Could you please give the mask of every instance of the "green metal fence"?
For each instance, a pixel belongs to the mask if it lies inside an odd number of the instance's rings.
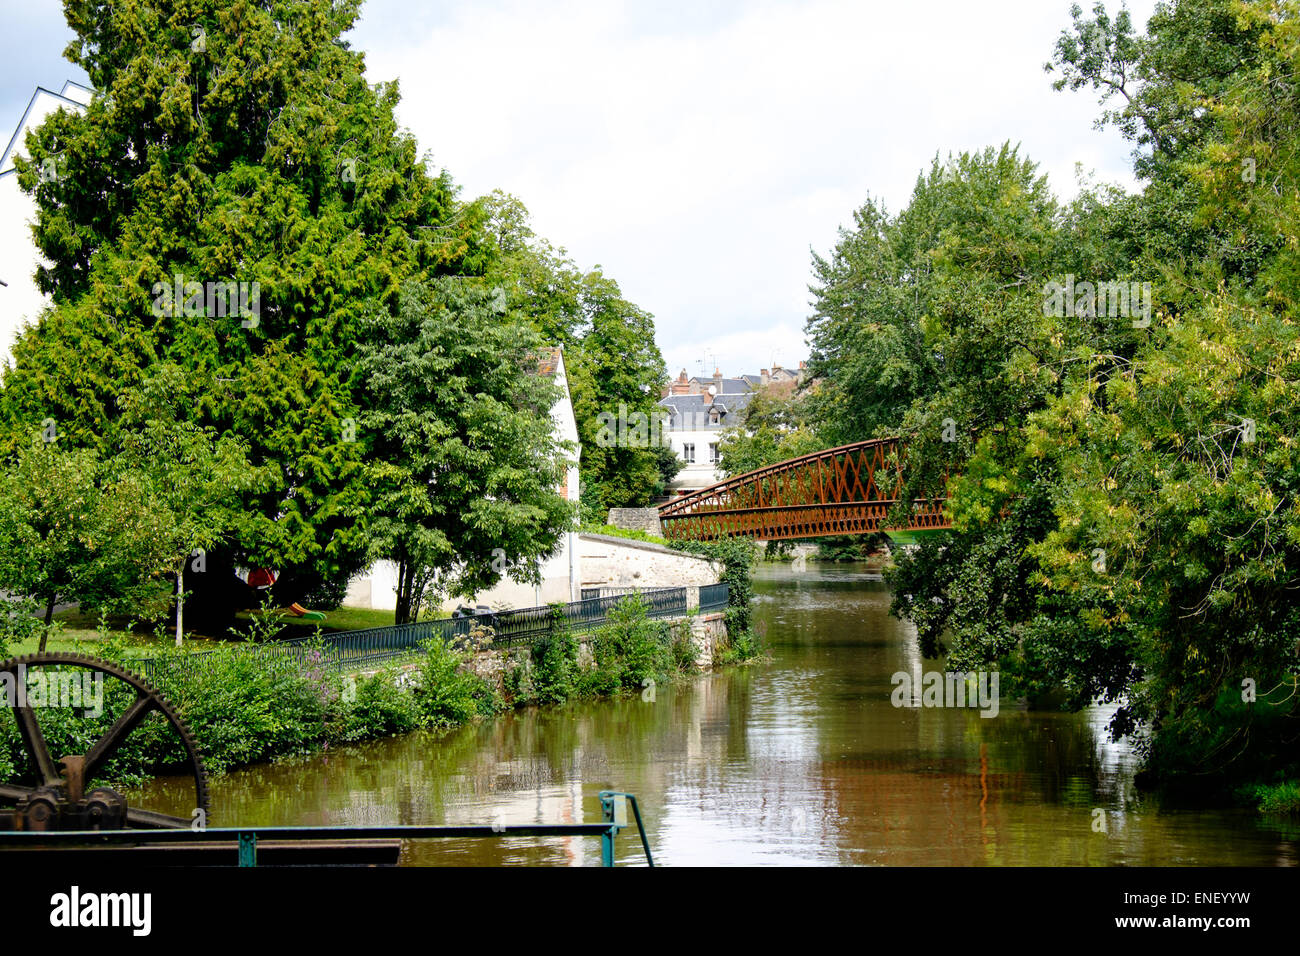
[[[729,603],[729,586],[725,581],[717,584],[701,586],[699,590],[699,607],[700,613],[713,613],[725,610]]]
[[[467,640],[476,624],[491,627],[494,647],[508,647],[530,643],[563,629],[575,632],[590,631],[608,622],[610,613],[627,595],[615,594],[571,603],[490,613],[472,617],[445,619],[327,634],[314,638],[297,638],[242,647],[239,652],[282,657],[303,666],[345,670],[388,662],[417,653],[426,642]],[[176,676],[200,673],[213,664],[221,651],[202,651],[160,658],[144,658],[131,661],[152,682],[164,672]],[[646,605],[649,618],[684,616],[688,609],[686,588],[662,588],[637,592]],[[720,586],[722,606],[726,606],[726,584]],[[718,601],[717,592],[710,591],[710,601]],[[701,588],[702,611],[704,592]]]

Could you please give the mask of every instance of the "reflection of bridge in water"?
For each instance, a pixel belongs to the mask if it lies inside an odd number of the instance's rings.
[[[662,505],[658,510],[664,536],[670,539],[715,539],[739,535],[768,540],[795,539],[885,532],[922,532],[950,528],[949,520],[943,511],[944,498],[913,500],[910,514],[904,523],[888,522],[889,512],[896,505],[904,487],[904,446],[898,438],[869,440],[812,453],[733,477]]]

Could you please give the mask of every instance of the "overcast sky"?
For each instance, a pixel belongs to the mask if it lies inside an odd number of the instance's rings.
[[[535,228],[586,267],[600,264],[631,300],[652,313],[670,373],[721,370],[728,375],[804,360],[811,250],[829,251],[838,228],[869,195],[899,210],[932,157],[1012,141],[1040,165],[1060,197],[1074,194],[1076,162],[1100,179],[1131,187],[1129,147],[1113,130],[1095,131],[1096,94],[1053,92],[1042,67],[1069,18],[1069,0],[738,2],[619,3],[608,0],[413,3],[409,0],[368,0],[351,41],[366,54],[370,81],[401,78],[400,120],[459,182],[466,198],[501,188],[520,197],[533,213]],[[0,125],[6,143],[36,85],[54,88],[85,75],[60,57],[70,35],[55,0],[7,5],[0,45]],[[1128,0],[1138,26],[1146,24],[1155,0]]]

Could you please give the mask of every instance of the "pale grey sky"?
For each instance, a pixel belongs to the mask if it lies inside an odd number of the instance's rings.
[[[1063,197],[1074,194],[1076,162],[1102,180],[1131,185],[1129,147],[1114,131],[1095,131],[1096,94],[1054,93],[1042,67],[1069,18],[1069,0],[931,0],[921,3],[833,0],[741,3],[481,0],[444,4],[411,20],[400,0],[371,0],[354,35],[367,54],[370,79],[400,77],[404,96],[400,118],[473,195],[499,187],[518,195],[532,211],[538,232],[567,247],[581,265],[601,264],[631,299],[656,315],[657,337],[671,373],[716,365],[729,375],[804,359],[811,248],[826,252],[853,210],[872,194],[899,210],[931,156],[1018,141]],[[1144,26],[1155,0],[1130,0],[1136,23]]]
[[[810,249],[826,252],[854,209],[872,194],[898,210],[931,156],[1013,141],[1042,166],[1059,196],[1073,195],[1076,162],[1103,180],[1130,185],[1129,146],[1113,131],[1094,131],[1095,94],[1054,93],[1042,67],[1069,18],[1069,0],[937,0],[908,4],[875,0],[625,3],[602,0],[459,0],[443,3],[369,0],[350,40],[366,53],[369,80],[401,78],[401,119],[472,197],[499,187],[519,196],[533,212],[536,231],[568,249],[581,266],[600,264],[632,300],[653,313],[670,374],[716,364],[729,375],[805,359]],[[56,0],[9,1],[0,42],[0,114],[11,132],[37,83],[54,89],[83,75],[60,57],[70,35]],[[1155,0],[1128,0],[1136,22],[1144,25]]]

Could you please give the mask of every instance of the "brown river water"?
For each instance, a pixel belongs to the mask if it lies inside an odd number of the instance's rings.
[[[771,663],[728,669],[656,690],[653,701],[632,698],[521,711],[445,733],[418,733],[238,770],[213,781],[210,826],[547,823],[600,821],[599,790],[632,791],[641,804],[656,865],[1295,865],[1300,859],[1300,824],[1261,818],[1252,811],[1166,807],[1133,786],[1135,760],[1128,745],[1110,743],[1103,728],[1110,712],[1101,708],[1080,714],[1031,712],[1004,701],[995,718],[968,707],[894,706],[892,674],[943,671],[942,662],[921,660],[912,629],[888,615],[889,589],[859,566],[807,564],[807,571],[764,564],[756,574],[756,620],[765,634]],[[415,865],[600,865],[598,838],[407,841],[401,862]],[[145,805],[160,809],[192,799],[192,788],[162,779],[152,784]],[[619,861],[632,866],[644,862],[633,828],[618,838]]]

